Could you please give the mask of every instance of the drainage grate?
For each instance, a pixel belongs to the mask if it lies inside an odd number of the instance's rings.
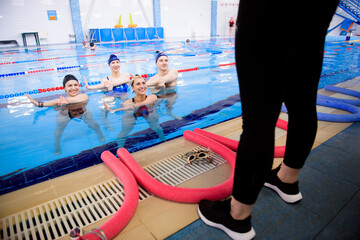
[[[121,205],[124,198],[123,187],[117,177],[107,181],[80,191],[46,203],[38,206],[10,216],[6,218],[1,219],[2,228],[1,235],[1,239],[55,239],[67,235],[74,227],[78,226],[83,227],[95,222],[103,218],[114,214]]]
[[[225,159],[215,153],[210,153],[210,162],[206,159],[192,162],[194,164],[188,164],[185,159],[185,152],[184,154],[180,154],[144,167],[144,170],[157,180],[164,183],[168,185],[175,186],[199,175],[203,173],[212,169],[220,164],[226,163]],[[205,148],[201,147],[196,147],[190,151],[206,150]]]
[[[122,184],[117,177],[88,188],[65,196],[60,198],[37,206],[1,219],[0,234],[1,239],[8,240],[33,240],[56,239],[67,235],[74,227],[78,226],[82,228],[112,215],[120,208],[124,198],[124,193]],[[166,184],[174,186],[184,182],[216,167],[227,162],[223,158],[214,153],[210,154],[211,163],[204,160],[198,162],[194,162],[190,166],[184,159],[185,153],[183,153],[149,165],[143,168],[153,177]],[[139,202],[151,196],[145,189],[139,186]],[[195,151],[205,148],[201,147],[197,147],[190,150]]]

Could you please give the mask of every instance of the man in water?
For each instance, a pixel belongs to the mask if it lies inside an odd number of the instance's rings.
[[[173,117],[176,119],[181,119],[181,117],[176,115],[172,112],[173,106],[176,102],[178,95],[176,89],[178,74],[178,70],[174,68],[168,69],[168,57],[165,53],[161,52],[156,56],[156,64],[158,68],[158,73],[147,81],[147,85],[149,86],[149,90],[159,98],[156,103],[156,107],[159,107],[161,103],[165,100],[165,107],[168,115]]]
[[[158,53],[156,57],[155,62],[158,68],[158,73],[147,81],[147,85],[150,87],[152,86],[156,88],[174,87],[177,83],[178,74],[178,70],[174,68],[168,69],[169,64],[168,60],[168,56],[165,53],[161,52],[159,53]]]

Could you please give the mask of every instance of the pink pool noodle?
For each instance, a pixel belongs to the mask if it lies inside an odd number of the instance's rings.
[[[140,185],[153,194],[159,197],[173,201],[188,203],[198,203],[201,199],[216,200],[222,199],[230,195],[232,191],[234,170],[233,170],[230,178],[223,183],[216,186],[204,188],[185,188],[167,185],[153,178],[142,168],[125,148],[120,148],[117,152],[118,156],[133,174]],[[234,169],[236,156],[234,152],[225,146],[211,139],[196,133],[186,130],[183,135],[187,139],[212,150],[220,155],[229,162],[233,169]]]
[[[214,140],[222,144],[223,144],[229,148],[234,151],[237,151],[238,145],[238,141],[227,138],[213,133],[197,128],[193,130],[195,131],[194,132],[198,133]],[[285,151],[285,146],[275,146],[274,155],[277,158],[284,157]],[[278,119],[276,126],[282,129],[287,130],[287,121],[280,119]]]
[[[120,208],[107,222],[103,224],[100,228],[105,234],[107,239],[112,239],[121,232],[121,231],[129,222],[133,216],[135,212],[139,199],[139,192],[137,183],[133,175],[123,163],[109,151],[105,151],[101,154],[101,158],[106,164],[115,174],[120,180],[124,188],[125,196],[124,200]],[[85,235],[81,238],[90,240],[94,239],[99,240],[100,238],[92,232],[90,232]],[[95,229],[95,231],[101,235],[100,231]]]

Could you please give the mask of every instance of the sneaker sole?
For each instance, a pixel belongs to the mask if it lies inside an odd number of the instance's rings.
[[[256,234],[253,228],[248,232],[246,233],[238,233],[231,230],[221,224],[215,223],[209,220],[203,216],[199,208],[198,209],[198,213],[203,222],[208,225],[222,230],[223,231],[233,239],[236,240],[249,240],[254,238]]]
[[[269,188],[275,191],[285,202],[290,203],[295,203],[301,200],[302,198],[302,194],[299,192],[298,194],[292,195],[287,194],[283,192],[276,186],[269,183],[265,183],[264,186]]]

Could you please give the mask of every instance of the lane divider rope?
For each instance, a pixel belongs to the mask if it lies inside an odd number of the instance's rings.
[[[36,89],[29,91],[0,95],[0,99],[22,96],[25,94],[35,94],[53,91],[62,90],[64,89],[63,86],[57,86],[59,87],[41,88]],[[223,64],[215,65],[200,67],[191,68],[178,70],[179,73],[184,72],[189,72],[199,70],[215,68],[220,67],[225,67],[235,65],[235,61],[231,63],[227,63]],[[81,65],[79,66],[74,66],[48,69],[36,70],[32,71],[28,71],[27,74],[43,72],[49,71],[73,69],[74,68],[81,68],[87,65]],[[146,74],[140,75],[144,78],[148,78],[153,76],[157,74],[155,73],[148,73],[150,74]],[[88,82],[89,85],[96,85],[101,83],[101,81],[96,81],[92,82]],[[85,84],[79,84],[82,88]],[[20,75],[25,75],[25,73],[24,73]]]

